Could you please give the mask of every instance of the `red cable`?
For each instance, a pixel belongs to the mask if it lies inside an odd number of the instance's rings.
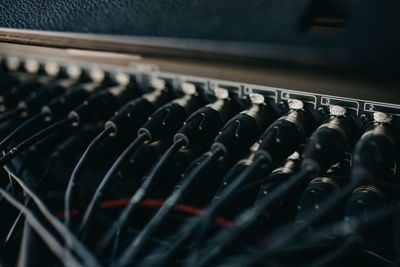
[[[129,198],[123,198],[121,199],[105,201],[100,204],[100,209],[110,209],[122,207],[128,204],[130,200]],[[197,208],[193,206],[183,204],[179,204],[174,207],[174,211],[175,210],[190,214],[197,215],[204,213],[204,210]],[[148,198],[144,200],[140,205],[146,207],[160,207],[164,204],[165,200]],[[230,227],[234,226],[234,223],[222,217],[215,217],[214,220],[219,224],[223,226]],[[71,214],[73,216],[79,215],[79,211],[76,209],[72,209]],[[64,217],[64,212],[56,215],[58,218],[63,219]]]

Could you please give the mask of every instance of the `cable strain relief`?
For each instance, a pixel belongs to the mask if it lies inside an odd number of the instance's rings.
[[[187,147],[191,146],[190,142],[187,136],[181,133],[177,133],[177,135],[176,133],[173,139],[174,144],[175,143],[179,140],[183,140],[184,142],[183,148],[189,148]]]
[[[107,129],[112,129],[112,133],[111,131],[109,135],[111,137],[115,137],[118,133],[118,128],[116,124],[112,121],[106,121],[104,125],[104,128]]]
[[[53,116],[53,112],[52,111],[48,105],[46,105],[42,107],[41,112],[42,113],[46,115],[47,118],[47,116],[51,117]]]
[[[26,101],[21,101],[17,104],[17,108],[25,110],[28,110],[28,106]]]
[[[152,135],[150,131],[148,129],[144,128],[140,128],[138,131],[138,136],[145,135],[147,136],[147,142],[150,143],[152,142]]]
[[[75,111],[71,111],[68,116],[68,119],[74,119],[73,123],[72,121],[72,126],[75,127],[79,126],[80,124],[80,118],[79,114]]]
[[[223,155],[220,157],[226,157],[228,153],[228,152],[227,148],[221,143],[217,142],[215,143],[213,143],[210,149],[211,151],[212,152],[219,151],[217,150],[222,151]]]

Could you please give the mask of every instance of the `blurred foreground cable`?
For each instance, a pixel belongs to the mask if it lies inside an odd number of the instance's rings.
[[[158,211],[150,221],[145,227],[138,235],[135,239],[123,252],[120,258],[118,258],[111,266],[125,266],[131,263],[135,258],[145,244],[148,239],[159,226],[172,209],[177,204],[186,188],[190,185],[193,179],[197,178],[198,175],[208,169],[209,165],[214,163],[217,159],[223,155],[223,150],[217,149],[190,173],[185,179],[183,183],[180,187],[176,188],[174,192],[168,198],[165,203]]]
[[[73,195],[74,188],[76,187],[76,184],[79,173],[84,165],[88,156],[90,156],[97,147],[102,143],[104,139],[108,137],[111,132],[113,131],[112,128],[106,128],[94,139],[86,149],[74,169],[70,177],[66,190],[64,203],[65,207],[65,224],[69,227],[71,223],[71,202]]]
[[[68,248],[72,250],[84,260],[87,264],[95,266],[99,266],[97,260],[89,250],[76,238],[74,234],[70,232],[66,226],[54,216],[46,206],[34,192],[28,188],[24,182],[13,172],[7,167],[4,168],[29,196],[34,202],[40,211],[47,220],[54,228],[60,235],[64,240]],[[28,209],[25,206],[24,209]]]
[[[40,222],[33,214],[30,210],[21,203],[13,198],[11,195],[4,190],[0,188],[0,194],[12,205],[19,210],[23,212],[27,221],[47,245],[50,250],[67,266],[69,265],[74,266],[85,266],[78,261],[72,253],[72,252],[64,248],[60,243]],[[89,266],[100,266],[100,265],[87,259],[81,259],[87,263],[85,264],[92,264]]]

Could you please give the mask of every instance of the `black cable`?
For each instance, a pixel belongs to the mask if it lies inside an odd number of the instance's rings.
[[[326,123],[322,125],[315,131],[306,145],[303,155],[303,159],[300,172],[291,177],[288,182],[282,183],[276,190],[272,191],[269,197],[261,201],[252,209],[241,214],[238,219],[239,226],[241,219],[245,221],[247,230],[255,222],[260,214],[274,202],[281,198],[295,186],[303,180],[307,176],[312,176],[323,172],[332,165],[338,162],[343,155],[348,145],[351,134],[352,125],[348,118],[345,116],[346,110],[340,107],[331,106],[331,115]],[[244,231],[241,230],[231,235],[222,233],[219,239],[223,243],[222,248],[228,247],[230,242],[237,239]],[[216,246],[212,253],[207,255],[200,265],[201,266],[217,257],[220,249]],[[340,195],[342,199],[350,192],[344,190],[335,196]],[[329,202],[330,207],[336,204],[340,199],[334,199],[333,202]],[[349,185],[350,190],[355,188]],[[286,231],[283,235],[289,235]],[[299,232],[293,235],[296,236]],[[283,239],[278,240],[282,241]]]
[[[260,145],[254,156],[257,160],[263,159],[264,162],[268,164],[270,168],[284,160],[296,150],[313,129],[313,121],[306,111],[303,108],[303,102],[296,100],[289,101],[290,108],[287,113],[271,124],[268,128],[262,135],[259,140]],[[253,168],[254,162],[247,166],[241,162],[239,162],[225,176],[217,194],[226,189],[230,188],[230,193],[232,193],[241,185],[248,180],[252,176],[241,176],[242,169]],[[232,179],[234,181],[232,187],[228,184],[232,183]],[[261,164],[256,168],[261,168]],[[240,176],[240,180],[235,176]],[[253,170],[254,174],[257,170]],[[226,194],[225,197],[229,197]]]
[[[360,240],[357,229],[372,225],[385,217],[391,216],[392,212],[396,209],[396,205],[395,205],[388,208],[378,209],[372,214],[372,220],[368,222],[361,220],[354,219],[349,225],[348,222],[342,220],[338,222],[328,224],[320,228],[317,232],[321,233],[325,231],[331,233],[332,229],[335,229],[335,236],[329,236],[330,243],[336,239],[341,239],[345,238],[344,243],[336,244],[337,249],[333,251],[328,251],[325,255],[314,261],[304,265],[305,266],[309,266],[313,264],[319,264],[319,262],[336,260],[337,256],[333,256],[340,254],[346,250],[349,246],[354,245]],[[257,252],[258,256],[257,257],[245,255],[239,256],[235,262],[239,266],[258,266],[266,261],[268,262],[275,256],[280,255],[287,256],[289,246],[289,252],[291,246],[287,245],[273,251],[266,249],[270,252],[266,253],[261,251]],[[296,246],[303,250],[307,248],[311,242],[315,244],[308,249],[315,249],[321,248],[324,244],[320,241],[326,241],[326,235],[321,234],[319,235],[313,235],[312,237],[297,239],[304,243]],[[388,264],[395,265],[392,261],[367,249],[360,247],[356,247],[362,252],[370,255]],[[337,246],[340,245],[347,247],[345,248],[341,248]],[[330,260],[326,259],[327,256]],[[228,264],[227,266],[233,266]],[[286,226],[290,227],[289,224]],[[332,244],[328,246],[334,245]]]
[[[144,182],[131,199],[130,203],[122,212],[118,220],[110,229],[100,243],[98,247],[98,251],[105,249],[106,245],[110,242],[116,232],[116,237],[114,243],[114,249],[118,246],[120,236],[124,226],[131,216],[132,212],[135,208],[145,197],[150,187],[158,178],[173,156],[183,147],[189,148],[187,147],[201,143],[209,143],[218,134],[218,130],[223,126],[223,123],[233,115],[234,109],[232,101],[229,99],[219,99],[215,102],[201,108],[194,112],[187,118],[178,132],[174,135],[174,143],[161,158],[153,168],[150,173],[146,178]]]
[[[263,159],[264,163],[268,163],[269,168],[279,164],[294,152],[311,132],[313,129],[313,121],[306,111],[303,110],[303,102],[296,100],[289,100],[289,106],[290,108],[286,114],[271,124],[268,128],[262,135],[259,141],[260,145],[254,156],[257,160]],[[239,166],[240,161],[237,166],[239,171],[239,177],[229,176],[229,171],[223,181],[220,192],[228,189],[230,195],[240,186],[247,182],[251,176],[246,177],[240,174],[243,168],[254,168],[255,162],[251,163],[248,167],[243,165]],[[224,198],[231,198],[225,193],[223,198],[219,200],[225,202]],[[261,168],[261,164],[256,168]],[[271,170],[268,170],[267,173],[268,175]],[[256,170],[253,171],[255,174]]]
[[[260,147],[256,153],[254,162],[244,168],[239,168],[240,170],[238,177],[233,177],[229,176],[229,171],[224,180],[222,185],[229,184],[225,188],[221,189],[221,195],[219,199],[209,205],[206,209],[206,211],[197,222],[188,227],[176,245],[169,249],[169,253],[173,254],[182,248],[185,239],[189,237],[192,231],[196,230],[197,234],[194,243],[198,243],[204,236],[211,220],[224,204],[235,196],[234,192],[247,181],[256,174],[263,164],[267,164],[270,167],[278,163],[286,158],[293,153],[313,129],[313,122],[310,116],[303,109],[303,103],[297,100],[293,100],[288,103],[290,108],[287,113],[270,125],[260,138]],[[193,261],[196,261],[195,253],[193,253]],[[166,258],[170,258],[167,252]],[[197,230],[200,226],[201,230]]]
[[[353,152],[354,161],[351,173],[351,178],[348,184],[341,189],[338,193],[331,196],[321,203],[320,208],[317,212],[310,211],[304,215],[308,218],[308,225],[313,224],[328,213],[338,203],[343,200],[359,185],[364,182],[371,182],[379,174],[383,167],[390,163],[393,158],[394,153],[394,149],[396,142],[389,123],[383,123],[375,122],[372,126],[360,139],[357,143]],[[272,250],[284,245],[305,230],[306,225],[301,225],[301,227],[296,228],[289,232],[284,230],[280,231],[276,231],[277,241],[271,249]],[[320,139],[318,143],[322,142],[320,138],[316,138],[311,142],[312,146],[308,148],[308,155],[311,155],[310,159],[314,158],[313,160],[306,162],[303,161],[303,166],[307,166],[308,162],[315,166],[322,165],[317,163],[317,152],[314,148],[316,147],[316,140]],[[322,156],[322,158],[332,157],[330,156]],[[377,158],[375,155],[381,155]]]
[[[13,236],[19,224],[23,218],[23,214],[21,211],[17,216],[9,230],[4,241],[4,245],[7,245]],[[23,205],[28,206],[30,203],[30,201],[25,201],[25,204]]]
[[[183,250],[186,243],[189,239],[193,233],[194,228],[197,232],[197,226],[202,225],[202,221],[204,216],[210,212],[210,208],[206,207],[205,209],[204,207],[205,213],[203,216],[201,215],[188,220],[185,224],[176,235],[178,238],[173,243],[169,244],[168,248],[160,247],[156,248],[148,257],[153,257],[158,260],[151,262],[147,262],[145,266],[152,266],[156,265],[159,266],[168,265],[172,259],[173,260],[179,253],[182,248]],[[268,181],[274,180],[274,177],[262,178],[257,180],[242,187],[236,191],[232,193],[231,197],[236,197],[239,195],[247,193],[248,190],[252,190],[259,187],[263,184]],[[191,243],[195,243],[195,241],[191,241]],[[216,211],[219,209],[215,209]],[[198,238],[195,239],[198,240]]]
[[[11,140],[36,124],[45,119],[46,115],[42,113],[40,113],[33,116],[20,125],[16,128],[3,139],[0,143],[0,150],[2,150],[4,149],[6,145],[8,145]]]
[[[164,168],[168,163],[171,156],[176,154],[176,153],[186,142],[182,139],[178,139],[166,152],[163,156],[152,169],[150,173],[146,178],[140,187],[131,198],[129,203],[123,210],[118,218],[112,225],[99,243],[96,250],[98,252],[102,252],[107,246],[115,236],[114,244],[118,244],[121,233],[124,232],[126,225],[131,217],[134,210],[147,195],[147,192],[154,181],[164,170]]]
[[[168,97],[167,91],[163,89],[160,90],[156,90],[150,93],[146,94],[127,103],[114,114],[114,116],[105,123],[105,129],[91,142],[75,167],[68,184],[65,196],[65,221],[68,226],[71,224],[70,218],[71,200],[79,172],[91,152],[96,149],[103,140],[109,136],[115,137],[120,131],[136,131],[146,120],[149,115],[154,112],[155,108],[167,101]]]
[[[1,158],[0,159],[0,165],[4,165],[8,163],[15,157],[22,152],[27,148],[41,140],[46,137],[50,134],[68,125],[69,125],[75,121],[75,118],[68,118],[55,123],[51,125],[40,131],[34,135],[26,139],[17,145],[15,146],[10,150]]]
[[[308,221],[307,225],[312,224],[323,216],[328,212],[339,202],[346,198],[357,186],[363,179],[361,176],[359,179],[352,180],[337,193],[326,199],[320,204],[320,208],[319,212],[311,211],[307,215]],[[273,253],[278,249],[284,246],[300,234],[307,228],[306,224],[302,224],[296,228],[292,227],[292,222],[288,225],[284,225],[277,229],[269,239],[270,241],[268,249],[262,254],[266,257]],[[293,231],[288,231],[289,228]]]
[[[61,157],[63,153],[67,153],[72,151],[69,150],[74,147],[73,141],[76,140],[82,140],[80,139],[74,139],[77,137],[69,137],[63,144],[58,146],[56,150],[50,155],[50,159],[48,163],[47,162],[47,167],[44,171],[38,184],[37,184],[35,189],[39,188],[44,181],[45,181],[47,177],[50,173],[54,163]],[[11,238],[14,234],[17,229],[16,227],[23,218],[22,216],[22,212],[21,211],[15,220],[15,221],[13,225],[6,236],[5,243],[6,245],[10,240]],[[32,199],[28,196],[25,202],[25,206],[29,206],[32,202]],[[11,183],[8,184],[11,186]]]
[[[104,129],[89,145],[84,152],[80,158],[71,175],[68,183],[64,199],[65,217],[65,224],[70,227],[71,221],[71,210],[72,200],[73,194],[77,184],[77,180],[79,175],[83,168],[86,161],[87,157],[91,155],[96,149],[107,137],[114,132],[114,129],[111,127]]]
[[[196,92],[191,93],[193,94],[186,94],[180,98],[174,100],[157,109],[142,126],[138,131],[138,137],[120,156],[114,163],[102,180],[90,202],[78,230],[79,235],[84,235],[88,225],[91,224],[97,208],[104,193],[109,184],[114,181],[113,178],[118,171],[120,166],[133,151],[140,145],[146,141],[150,143],[170,137],[172,137],[175,132],[181,128],[187,116],[190,114],[202,104],[204,99]]]
[[[50,101],[51,105],[54,101],[53,98],[64,100],[63,102],[59,101],[57,103],[57,109],[61,109],[66,106],[70,102],[68,96],[64,96],[60,98],[59,96],[67,91],[68,86],[76,82],[73,80],[61,80],[54,83],[50,85],[41,87],[37,90],[30,93],[27,97],[20,101],[17,106],[20,111],[21,115],[28,116],[32,114],[39,112],[43,105]],[[51,117],[48,111],[46,116],[42,112],[28,120],[13,131],[0,143],[0,149],[4,149],[6,145],[10,142],[12,138],[21,133],[40,121],[47,117]]]
[[[150,138],[145,134],[141,134],[129,145],[117,159],[113,164],[106,174],[97,188],[92,198],[80,224],[78,232],[80,236],[84,235],[86,230],[91,224],[96,211],[103,197],[104,192],[109,185],[113,182],[113,179],[119,170],[121,166],[133,152],[135,150],[142,144]]]
[[[14,119],[21,115],[24,109],[22,108],[15,108],[15,109],[1,113],[0,116],[0,123],[4,122],[11,119]]]
[[[243,153],[246,150],[256,141],[260,133],[274,120],[274,114],[270,107],[263,102],[259,102],[255,103],[246,110],[236,115],[224,125],[211,147],[211,151],[219,150],[223,151],[223,156],[220,156],[226,161],[236,161]],[[261,158],[269,158],[264,153]],[[190,171],[188,175],[192,175]]]
[[[66,226],[54,216],[38,196],[14,173],[6,166],[2,168],[4,168],[16,182],[20,185],[23,190],[34,202],[42,214],[46,219],[62,237],[67,245],[69,249],[71,249],[85,261],[85,262],[91,266],[99,266],[97,260],[87,248],[76,238],[74,234],[70,232]],[[24,208],[20,210],[28,210],[29,209],[21,204]]]
[[[182,184],[175,189],[173,193],[169,196],[163,205],[153,217],[150,221],[134,240],[123,252],[120,258],[118,258],[111,266],[124,266],[129,264],[137,255],[141,250],[155,230],[163,223],[166,217],[181,198],[183,193],[187,190],[194,180],[200,176],[222,156],[224,155],[224,151],[221,149],[215,149],[209,157],[207,158],[191,172],[189,174],[187,177],[184,177]]]
[[[221,193],[221,197],[216,201],[210,203],[205,209],[205,213],[199,216],[194,221],[189,223],[183,227],[179,235],[179,239],[172,245],[174,246],[169,247],[167,252],[161,259],[157,261],[160,266],[167,263],[175,256],[177,252],[181,250],[192,235],[195,230],[197,234],[193,243],[199,242],[204,236],[211,220],[224,204],[228,201],[235,196],[234,192],[242,185],[245,180],[254,175],[258,171],[260,166],[268,162],[267,158],[261,156],[261,157],[256,158],[252,165],[247,168],[230,184],[228,188]]]
[[[75,81],[67,80],[67,85],[60,82],[56,85],[57,88],[51,87],[44,90],[43,94],[36,94],[20,103],[25,109],[38,109],[42,106],[42,109],[40,113],[30,118],[20,125],[5,137],[0,143],[0,150],[5,148],[6,145],[15,137],[36,124],[41,120],[46,121],[53,120],[56,118],[61,118],[65,116],[68,111],[76,106],[89,96],[89,92],[84,85],[77,86],[70,89],[64,95],[57,96],[61,93],[67,90],[61,88],[68,87],[69,83],[73,83]],[[46,92],[49,91],[55,91],[58,87],[58,92]],[[54,99],[54,95],[59,97]],[[46,97],[42,97],[44,93]],[[51,101],[47,103],[49,99]],[[41,105],[45,103],[45,106]]]
[[[192,232],[196,228],[198,228],[192,241],[194,245],[196,245],[203,241],[209,227],[209,225],[212,219],[221,208],[230,200],[236,196],[235,192],[243,185],[243,183],[251,177],[254,176],[263,164],[271,164],[271,158],[266,158],[261,154],[255,159],[253,163],[238,176],[222,193],[219,199],[214,202],[212,202],[206,210],[205,214],[201,215],[197,224],[194,224],[191,230],[182,236],[190,235],[190,231]],[[188,261],[188,264],[193,263],[197,261],[198,251],[195,247],[190,250],[192,251],[191,256]]]
[[[74,266],[84,266],[75,257],[71,251],[64,249],[60,243],[42,224],[30,210],[21,203],[12,197],[11,195],[1,188],[0,189],[0,194],[12,205],[16,208],[24,213],[26,219],[32,227],[47,245],[50,250],[64,263],[68,265],[68,264],[72,264]],[[100,266],[98,263],[92,266]],[[81,260],[87,260],[86,258]],[[90,263],[93,264],[93,262]]]
[[[361,249],[362,252],[369,255],[374,257],[378,259],[384,263],[387,264],[392,265],[394,266],[395,264],[396,263],[388,259],[381,255],[377,254],[377,253],[367,249]]]
[[[223,128],[224,133],[215,147],[217,149],[227,144],[232,144],[233,149],[231,154],[235,155],[239,153],[259,134],[260,128],[265,125],[263,119],[269,122],[268,117],[271,117],[269,108],[262,104],[260,105],[254,105],[248,110],[244,114],[240,114]],[[192,96],[186,96],[170,103],[159,109],[150,117],[148,122],[144,124],[138,133],[146,133],[151,137],[151,141],[159,140],[172,134],[181,127],[181,121],[183,122],[185,111],[184,106],[192,106],[191,102],[196,99]],[[219,112],[206,106],[206,110],[194,113],[201,116],[192,115],[188,120],[191,122],[186,126],[191,126],[176,137],[180,139],[182,135],[184,139],[189,136],[195,139],[200,136],[202,127],[206,126],[214,131],[215,125],[208,125],[209,120],[205,120],[206,124],[202,124],[203,120],[209,115],[213,118]],[[189,128],[195,126],[201,131],[194,131],[196,133],[192,136],[194,130]],[[106,238],[111,239],[113,235],[109,234]],[[250,136],[250,141],[245,137]],[[207,135],[210,133],[204,133]]]
[[[215,246],[210,249],[205,248],[206,252],[200,255],[203,256],[196,264],[196,266],[205,266],[209,264],[222,252],[234,245],[237,240],[243,237],[246,232],[253,227],[261,214],[259,210],[265,210],[272,204],[281,199],[283,195],[287,194],[290,190],[300,182],[304,180],[304,178],[316,172],[315,168],[308,167],[290,177],[287,182],[283,183],[273,191],[271,192],[270,197],[262,200],[258,204],[255,208],[250,208],[237,216],[234,221],[235,227],[230,229],[226,229],[222,231],[214,238],[212,242]]]
[[[196,227],[200,225],[202,232],[204,228],[202,221],[206,219],[201,215],[188,220],[180,229],[180,231],[176,234],[177,238],[170,244],[169,243],[167,248],[160,246],[151,252],[148,257],[154,259],[154,261],[147,261],[143,265],[147,267],[154,266],[162,266],[171,264],[171,260],[174,260],[185,247],[187,242],[193,233],[194,229],[198,232]],[[247,193],[248,190],[252,190],[259,187],[267,181],[271,181],[270,177],[259,179],[243,187],[232,193],[231,197],[236,197],[239,195]],[[202,234],[200,235],[196,235],[196,239],[190,243],[195,244],[199,240]],[[207,215],[210,209],[206,207],[204,215]]]
[[[330,233],[333,228],[337,237],[343,237],[357,232],[357,229],[371,225],[388,216],[391,216],[395,210],[397,210],[399,206],[398,204],[394,204],[381,209],[377,209],[370,217],[370,221],[362,221],[358,222],[354,219],[352,223],[342,220],[338,222],[321,227],[317,232],[329,231]],[[291,223],[287,225],[282,227],[275,232],[273,236],[269,238],[270,241],[268,246],[259,256],[255,257],[248,257],[247,261],[242,262],[242,266],[258,266],[261,262],[265,262],[266,259],[278,251],[289,241],[288,236],[293,237],[293,231],[289,232],[286,230],[293,228]],[[278,241],[279,246],[270,242]],[[318,238],[317,236],[313,236],[314,239]],[[319,238],[324,238],[322,234]],[[311,240],[306,240],[304,241],[308,242]]]

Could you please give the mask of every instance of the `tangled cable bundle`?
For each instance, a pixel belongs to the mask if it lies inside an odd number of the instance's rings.
[[[259,93],[240,96],[225,88],[215,88],[210,91],[195,83],[182,83],[178,86],[161,79],[139,82],[134,75],[121,82],[107,72],[99,80],[83,75],[67,76],[63,73],[48,75],[41,70],[31,74],[21,69],[12,71],[2,65],[0,77],[0,142],[2,170],[0,180],[1,240],[0,265],[9,266],[188,266],[319,266],[343,264],[395,265],[399,263],[400,222],[398,174],[392,171],[393,163],[398,161],[398,120],[387,113],[375,112],[372,120],[363,122],[344,107],[331,105],[327,114],[321,114],[298,99],[290,99],[283,105]]]

